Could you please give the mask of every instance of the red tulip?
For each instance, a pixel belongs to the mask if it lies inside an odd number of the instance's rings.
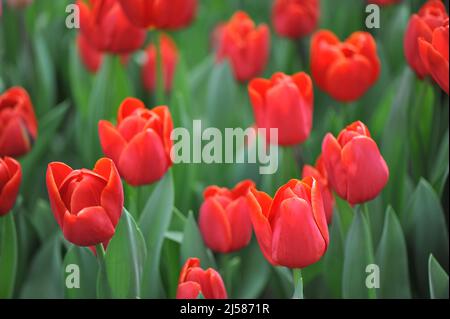
[[[197,0],[119,0],[122,7],[130,22],[139,27],[145,28],[148,27],[154,27],[160,29],[168,29],[172,30],[185,27],[190,24],[195,16],[197,8]]]
[[[337,139],[329,132],[325,137],[322,146],[322,156],[328,175],[329,181],[332,187],[341,198],[345,199],[352,205],[370,201],[378,195],[387,183],[389,176],[389,170],[383,158],[380,153],[376,143],[370,136],[370,132],[362,122],[358,121],[351,124],[341,131]]]
[[[117,127],[113,126],[110,122],[103,120],[99,122],[99,133],[101,145],[105,155],[112,159],[117,166],[122,177],[131,185],[135,186],[149,184],[161,179],[172,164],[170,156],[170,151],[173,144],[170,135],[173,129],[173,123],[169,110],[167,106],[158,106],[151,110],[145,108],[145,106],[140,100],[133,98],[127,98],[122,103],[119,109],[118,114]]]
[[[270,41],[269,30],[267,26],[263,24],[257,27],[251,19],[245,12],[239,11],[234,14],[230,21],[221,27],[220,41],[217,52],[217,61],[219,62],[225,59],[229,59],[236,79],[240,81],[246,81],[262,73],[267,63],[269,53]]]
[[[327,223],[331,225],[335,202],[333,194],[330,186],[328,182],[328,175],[322,156],[319,156],[316,162],[316,166],[304,165],[302,173],[302,177],[305,178],[309,176],[313,177],[317,182],[321,192],[324,206],[324,210],[326,215]]]
[[[200,209],[199,220],[200,231],[207,246],[216,252],[227,253],[238,250],[248,245],[250,241],[252,233],[252,224],[250,218],[250,208],[246,199],[249,189],[256,185],[250,180],[246,180],[236,185],[232,190],[215,186],[208,186],[204,192],[204,201]]]
[[[443,26],[448,18],[445,6],[440,0],[428,0],[421,8],[417,14],[413,14],[410,19],[404,36],[404,51],[407,62],[416,73],[418,77],[422,78],[429,74],[421,58],[419,50],[419,38],[423,38],[427,42],[431,43],[433,40],[433,31],[437,28]]]
[[[102,63],[103,57],[103,53],[92,47],[87,41],[84,36],[80,33],[77,37],[77,45],[79,53],[81,60],[86,67],[88,71],[92,73],[96,73],[99,69]]]
[[[176,67],[178,60],[178,50],[172,39],[167,35],[164,34],[160,36],[159,41],[161,54],[164,85],[165,89],[168,93],[171,89]],[[146,61],[142,69],[142,77],[145,88],[150,91],[154,91],[156,86],[157,64],[157,52],[154,44],[150,44],[146,50]]]
[[[19,190],[21,182],[22,174],[20,163],[12,158],[8,157],[0,158],[0,217],[6,215],[13,207],[15,203]]]
[[[380,63],[377,53],[375,40],[368,32],[355,32],[342,43],[331,31],[323,30],[315,33],[312,39],[311,50],[311,66],[313,78],[319,87],[338,101],[349,102],[359,99],[378,79],[380,72]]]
[[[420,56],[425,69],[448,95],[449,93],[449,20],[447,19],[444,26],[439,27],[434,30],[433,33],[431,42],[427,42],[424,38],[419,38],[419,46]]]
[[[368,0],[368,3],[375,4],[381,6],[389,5],[398,3],[402,0]]]
[[[93,246],[101,243],[105,244],[112,238],[123,209],[124,196],[120,177],[114,164],[110,159],[102,158],[96,164],[94,170],[81,169],[75,170],[63,163],[57,162],[50,163],[47,170],[47,186],[51,207],[56,220],[63,232],[65,238],[74,244],[80,246]]]
[[[37,123],[32,104],[28,93],[22,87],[13,87],[0,95],[0,156],[10,156],[17,157],[25,154],[29,152],[37,136]]]
[[[78,0],[77,3],[80,9],[80,22],[81,32],[91,46],[99,51],[116,54],[125,54],[130,53],[140,48],[144,43],[146,35],[146,31],[131,24],[124,14],[119,4],[116,0],[90,0],[87,3],[81,0]]]
[[[320,7],[319,0],[275,0],[272,10],[272,20],[276,31],[279,35],[293,39],[297,39],[305,36],[311,33],[316,28],[320,13]]]
[[[227,299],[227,293],[222,278],[218,272],[211,268],[207,269],[206,271],[200,268],[200,260],[197,258],[189,258],[183,267],[180,274],[176,299],[197,299],[200,293],[201,293],[205,299]]]
[[[293,145],[304,142],[309,136],[312,128],[313,112],[313,88],[311,79],[306,73],[300,72],[290,77],[280,72],[274,74],[270,80],[259,78],[251,81],[248,88],[251,101],[253,106],[257,128],[264,128],[268,131],[271,128],[278,128],[278,144],[283,145]]]
[[[273,199],[265,193],[253,190],[246,196],[253,207],[250,211],[253,225],[261,250],[268,261],[274,265],[280,265],[292,268],[303,268],[316,262],[324,255],[329,243],[329,235],[320,188],[317,182],[311,176],[301,180],[292,180],[278,190]]]

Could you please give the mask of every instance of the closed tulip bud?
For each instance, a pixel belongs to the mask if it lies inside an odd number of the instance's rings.
[[[162,34],[159,39],[159,45],[162,64],[163,79],[165,92],[169,92],[171,89],[176,67],[178,60],[178,50],[172,39],[168,35]],[[146,50],[146,60],[142,70],[142,77],[145,88],[150,91],[154,91],[156,86],[157,64],[157,51],[154,44],[150,44]]]
[[[250,218],[250,208],[246,196],[249,190],[256,185],[251,180],[246,180],[236,185],[234,189],[221,188],[216,186],[208,186],[204,192],[204,201],[200,208],[199,221],[199,225],[202,236],[207,246],[216,252],[227,253],[238,250],[248,245],[252,234],[252,224]]]
[[[146,35],[145,29],[139,28],[131,24],[123,12],[119,4],[116,0],[91,0],[87,2],[80,0],[77,1],[80,11],[80,31],[92,47],[99,51],[115,54],[128,54],[140,48],[144,43]]]
[[[120,177],[114,164],[110,159],[102,158],[96,164],[94,170],[83,169],[75,170],[63,163],[55,162],[49,164],[46,177],[48,193],[53,214],[65,237],[70,242],[79,246],[91,246],[108,243],[114,234],[123,209],[124,195]]]
[[[118,113],[117,126],[115,127],[112,123],[103,120],[99,122],[99,135],[102,148],[105,155],[113,160],[117,166],[121,176],[131,185],[136,186],[150,184],[162,178],[172,164],[170,156],[170,151],[173,143],[170,137],[173,127],[171,115],[167,106],[158,106],[151,110],[145,108],[145,106],[140,100],[133,98],[126,98],[120,106]]]
[[[176,298],[179,299],[194,299],[198,298],[200,294],[206,299],[227,299],[227,293],[222,279],[219,273],[215,270],[211,268],[204,270],[200,267],[200,260],[197,258],[189,258],[184,265],[180,274]]]
[[[371,137],[368,129],[362,122],[358,121],[351,124],[341,131],[337,139],[330,133],[326,135],[322,144],[322,156],[328,175],[329,181],[332,187],[339,196],[347,201],[352,205],[366,202],[375,198],[382,190],[388,181],[389,175],[389,171],[385,161],[382,156],[375,141]]]
[[[285,185],[278,189],[273,199],[265,193],[253,190],[246,196],[253,207],[250,212],[255,233],[261,249],[267,260],[274,265],[279,265],[291,268],[303,268],[320,260],[325,253],[329,243],[329,237],[327,223],[320,188],[317,182],[311,176],[301,180],[291,180]]]
[[[418,77],[422,78],[429,74],[428,70],[421,57],[419,47],[419,40],[420,38],[429,43],[432,43],[433,39],[433,32],[435,29],[445,25],[445,22],[448,18],[445,6],[440,0],[429,0],[422,6],[417,14],[413,14],[410,19],[404,35],[404,53],[407,61],[410,66],[416,73]],[[447,72],[447,78],[448,76],[448,70]]]
[[[332,220],[333,212],[335,201],[331,188],[328,181],[328,175],[322,156],[318,156],[320,157],[317,159],[315,167],[308,165],[304,165],[302,173],[302,178],[305,178],[309,176],[314,178],[317,182],[321,192],[324,206],[324,210],[326,215],[327,223],[331,224]]]
[[[377,54],[376,43],[372,35],[366,32],[355,32],[342,43],[331,31],[321,30],[314,34],[311,45],[311,67],[313,79],[318,86],[336,100],[343,102],[350,102],[359,99],[378,79],[380,72],[380,62]]]
[[[9,156],[16,157],[21,156],[29,152],[37,136],[37,123],[32,104],[28,94],[22,87],[13,87],[0,95],[0,156]]]
[[[279,35],[293,39],[297,39],[305,36],[311,33],[316,28],[320,13],[320,7],[319,0],[275,0],[272,10],[272,20],[276,31]]]
[[[269,30],[267,26],[263,24],[257,27],[251,18],[245,12],[239,11],[234,14],[228,23],[222,25],[217,52],[217,61],[220,62],[225,59],[229,60],[236,79],[240,81],[247,81],[263,72],[268,60],[270,45],[270,41]]]
[[[187,26],[191,23],[195,16],[197,8],[197,0],[119,0],[122,7],[130,22],[135,25],[142,28],[153,27],[160,29],[174,30],[182,28]]]
[[[420,56],[425,69],[445,92],[449,95],[449,20],[447,19],[444,26],[439,27],[434,30],[433,33],[431,42],[427,42],[424,38],[419,38],[419,46]]]
[[[270,128],[278,128],[278,145],[294,145],[304,142],[309,136],[312,128],[313,114],[313,88],[311,78],[305,73],[301,72],[291,76],[281,73],[275,73],[270,80],[258,78],[251,81],[248,88],[256,122],[257,128],[265,128],[268,133]],[[267,135],[269,142],[271,136]],[[270,141],[273,143],[277,141]]]
[[[21,182],[22,174],[21,167],[19,163],[15,159],[8,157],[0,157],[0,217],[6,215],[13,207],[15,203],[19,190]]]

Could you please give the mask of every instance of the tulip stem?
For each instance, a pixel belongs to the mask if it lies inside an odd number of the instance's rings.
[[[293,300],[294,299],[304,299],[303,290],[303,280],[302,276],[301,269],[297,268],[299,269],[293,269],[294,290]]]
[[[154,41],[156,52],[156,105],[160,105],[164,104],[164,87],[163,66],[163,57],[161,41],[161,37],[160,33],[156,32],[155,33],[155,37]]]
[[[96,251],[99,268],[98,270],[97,281],[97,298],[109,298],[111,294],[110,295],[110,290],[107,278],[105,258],[105,251],[102,243],[96,245]]]

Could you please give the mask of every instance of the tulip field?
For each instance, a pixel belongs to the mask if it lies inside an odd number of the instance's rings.
[[[0,299],[449,299],[449,17],[449,1],[439,0],[0,0]],[[255,310],[244,305],[231,309],[244,314],[269,313],[269,304],[257,304]]]

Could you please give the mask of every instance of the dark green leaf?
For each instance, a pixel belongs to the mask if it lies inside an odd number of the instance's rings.
[[[433,299],[449,299],[449,279],[448,275],[431,253],[430,255],[428,265],[429,286],[430,292],[430,297]]]
[[[17,237],[14,219],[12,212],[9,212],[6,216],[0,217],[0,299],[11,298],[13,294],[16,275],[18,255],[17,248],[18,250]]]
[[[95,256],[92,251],[85,247],[80,247],[72,245],[67,252],[63,261],[65,281],[65,298],[74,299],[96,299],[96,283],[98,264]],[[79,287],[74,286],[75,282],[71,281],[77,279],[69,276],[77,275],[77,270],[79,277]],[[73,265],[78,267],[78,269],[72,267]]]

